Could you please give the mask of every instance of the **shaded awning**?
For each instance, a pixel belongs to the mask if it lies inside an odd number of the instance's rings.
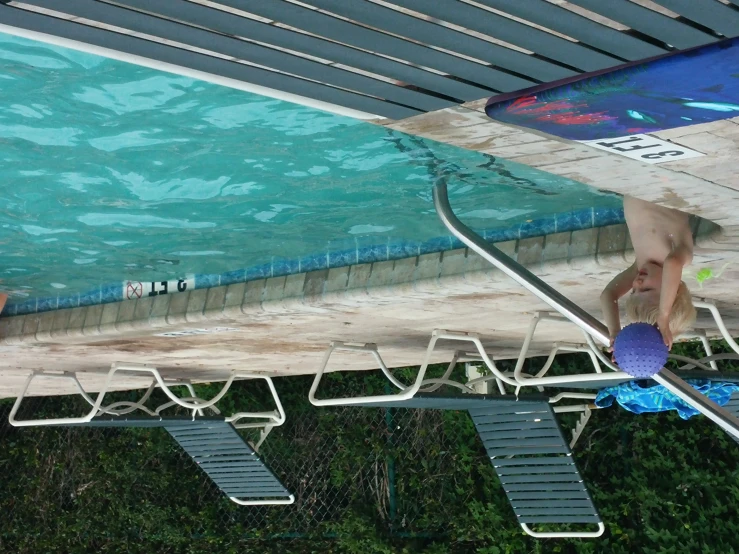
[[[616,66],[714,42],[725,37],[739,36],[739,0],[728,5],[716,0],[312,0],[298,3],[285,0],[28,0],[24,2],[0,1],[0,32],[30,32],[33,38],[73,41],[64,44],[105,54],[112,50],[129,56],[132,62],[142,58],[252,86],[257,92],[363,117],[376,116],[397,119]]]

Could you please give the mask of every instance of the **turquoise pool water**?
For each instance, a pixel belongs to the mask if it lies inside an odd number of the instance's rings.
[[[189,277],[202,286],[369,260],[401,257],[454,246],[436,217],[430,189],[439,178],[448,182],[452,202],[462,219],[494,238],[538,234],[620,221],[619,201],[583,185],[512,162],[391,131],[376,125],[200,81],[0,33],[0,288],[11,293],[11,304],[17,313],[119,299],[122,281],[155,281]]]

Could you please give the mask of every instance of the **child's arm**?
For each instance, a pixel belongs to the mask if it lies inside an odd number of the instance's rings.
[[[3,310],[8,297],[7,294],[3,293],[0,293],[0,314],[1,314]]]
[[[625,295],[631,288],[633,282],[637,275],[637,271],[636,262],[634,264],[616,276],[612,280],[604,289],[600,297],[602,310],[607,328],[612,339],[621,331],[618,303],[618,299]]]
[[[657,323],[666,345],[671,348],[673,342],[673,338],[669,328],[669,323],[671,312],[682,278],[682,268],[692,260],[692,252],[683,248],[670,253],[663,264],[663,269],[659,307],[659,313]]]

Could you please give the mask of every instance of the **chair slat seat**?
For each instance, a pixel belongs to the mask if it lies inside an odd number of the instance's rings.
[[[728,403],[724,407],[726,410],[736,417],[739,417],[739,393],[734,393],[730,398]],[[738,443],[739,443],[739,439],[732,437]]]
[[[524,525],[543,524],[602,524],[601,520],[575,463],[569,446],[561,431],[547,397],[539,395],[530,395],[523,399],[510,396],[475,395],[460,395],[454,396],[426,393],[420,393],[408,400],[369,404],[369,406],[421,409],[467,410],[471,416],[488,455],[520,524]]]
[[[218,487],[224,493],[231,498],[286,500],[291,499],[291,494],[281,482],[237,432],[232,425],[221,418],[204,417],[200,418],[184,417],[127,417],[103,416],[86,423],[70,424],[77,427],[163,428],[175,439],[180,446]]]
[[[514,400],[502,401],[497,407],[496,413],[502,412],[505,405],[508,409],[507,415],[496,420],[493,410],[474,409],[470,412],[476,427],[520,524],[556,523],[601,523],[600,519],[581,476],[572,458],[570,449],[558,425],[548,400],[543,399],[522,405]],[[521,507],[511,495],[523,492],[536,492],[528,498],[526,507]],[[549,493],[543,497],[537,493]]]

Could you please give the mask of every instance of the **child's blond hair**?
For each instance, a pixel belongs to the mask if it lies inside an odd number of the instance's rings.
[[[693,305],[691,295],[685,282],[681,281],[671,310],[669,323],[672,334],[677,336],[685,331],[695,322],[696,316],[696,311]],[[629,319],[633,322],[644,322],[652,325],[656,324],[659,314],[659,305],[646,303],[640,300],[638,296],[632,294],[627,297],[626,302],[626,312]]]

